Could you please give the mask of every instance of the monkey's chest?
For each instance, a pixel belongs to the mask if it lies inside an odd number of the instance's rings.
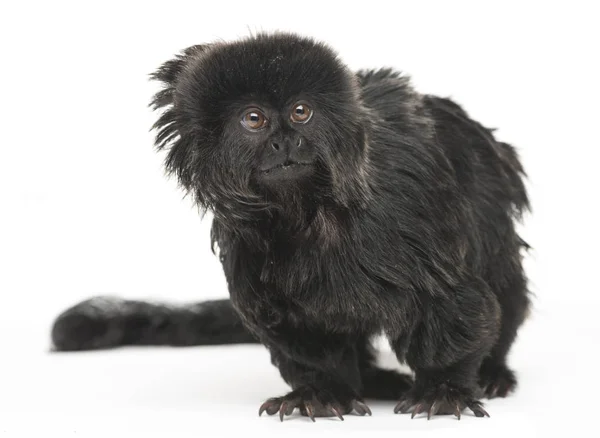
[[[379,286],[361,267],[357,259],[349,255],[329,254],[300,251],[293,253],[288,251],[283,253],[274,253],[266,257],[261,271],[260,280],[265,300],[266,312],[274,317],[274,322],[297,327],[313,327],[332,332],[340,332],[373,331],[379,325],[377,313],[373,304],[380,294]]]

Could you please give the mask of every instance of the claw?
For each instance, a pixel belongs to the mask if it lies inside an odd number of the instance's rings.
[[[490,417],[490,416],[487,412],[481,405],[481,404],[475,402],[468,405],[468,407],[472,410],[476,417],[480,417],[480,418],[485,416]]]
[[[437,412],[439,404],[437,402],[433,402],[430,407],[428,411],[427,419],[430,420],[432,416],[434,416]]]
[[[308,416],[312,422],[316,422],[315,415],[324,415],[335,416],[342,421],[345,421],[342,412],[345,412],[345,403],[343,409],[334,396],[326,391],[316,392],[310,388],[293,391],[282,397],[275,397],[267,399],[260,407],[258,411],[260,417],[265,410],[270,416],[279,413],[280,422],[284,422],[284,417],[292,415],[296,408],[300,409],[302,415]],[[352,408],[361,416],[372,415],[371,409],[360,399],[352,399],[347,401]],[[315,402],[317,406],[315,409]]]
[[[309,403],[305,403],[305,409],[310,419],[314,422],[316,421],[314,415],[313,408],[312,410],[312,405]]]
[[[414,419],[414,417],[422,412],[423,412],[424,409],[422,404],[418,404],[414,409],[411,416],[411,419]]]
[[[367,413],[370,417],[372,414],[370,408],[364,403],[360,401],[356,400],[354,400],[352,404],[353,409],[360,415],[363,416]]]
[[[459,404],[457,403],[455,407],[455,415],[458,419],[459,421],[461,418],[461,412]]]
[[[281,405],[279,409],[280,419],[281,422],[283,422],[284,418],[285,411],[287,408],[287,402],[284,401]]]
[[[266,411],[268,415],[272,415],[276,413],[279,409],[279,404],[277,400],[275,399],[269,399],[266,401],[260,406],[259,411],[259,416],[261,416],[264,411]]]
[[[394,409],[394,413],[396,413],[397,415],[398,412],[405,413],[407,412],[411,405],[407,400],[405,400],[399,402]]]
[[[345,421],[343,417],[337,408],[330,404],[329,404],[325,407],[330,411],[332,411],[341,421]]]
[[[258,414],[259,414],[259,418],[261,416],[263,412],[267,409],[268,403],[267,401],[260,406]]]
[[[460,388],[455,388],[441,383],[434,394],[431,389],[421,392],[414,391],[403,398],[394,408],[394,413],[403,412],[401,413],[411,412],[411,420],[420,414],[426,413],[428,420],[440,413],[453,413],[459,421],[462,416],[462,410],[466,408],[470,409],[476,417],[489,417],[489,415],[485,410],[482,403],[471,396]],[[504,389],[501,385],[499,393]],[[492,386],[485,389],[492,390]]]

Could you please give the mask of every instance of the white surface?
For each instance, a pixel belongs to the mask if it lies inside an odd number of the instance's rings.
[[[395,437],[414,432],[439,436],[532,436],[543,431],[576,432],[594,419],[599,387],[596,370],[599,328],[598,244],[598,108],[597,25],[593,2],[534,3],[446,2],[362,2],[355,6],[348,2],[189,2],[101,2],[4,2],[0,8],[1,141],[0,168],[0,346],[0,434],[7,436],[158,436],[351,435],[377,431]],[[324,418],[315,424],[297,417],[281,423],[274,417],[256,416],[261,401],[287,390],[261,346],[166,349],[128,349],[110,352],[48,355],[48,330],[54,316],[65,307],[94,294],[106,294],[188,301],[227,295],[220,265],[209,249],[209,220],[200,222],[194,208],[162,174],[161,157],[153,152],[150,128],[155,116],[145,107],[157,85],[147,82],[147,74],[179,50],[192,44],[247,35],[249,30],[278,29],[302,32],[330,42],[353,68],[390,65],[410,73],[420,91],[452,96],[485,125],[497,127],[500,138],[518,146],[529,175],[534,214],[528,218],[522,236],[536,248],[526,261],[536,305],[510,360],[522,381],[516,396],[487,403],[490,419],[440,417],[430,421],[392,414],[393,403],[373,403],[373,418],[348,417],[344,423]],[[334,18],[340,9],[346,18]]]

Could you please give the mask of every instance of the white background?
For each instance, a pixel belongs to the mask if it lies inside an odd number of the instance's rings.
[[[399,436],[412,432],[441,436],[534,436],[543,432],[585,429],[597,413],[599,309],[598,163],[599,131],[598,13],[591,2],[402,2],[250,1],[236,2],[2,2],[0,9],[0,294],[0,435],[10,436],[175,436],[179,437],[324,435]],[[246,36],[251,30],[294,30],[329,42],[352,68],[392,66],[411,74],[419,91],[453,97],[486,126],[499,128],[498,137],[517,146],[528,172],[534,210],[521,234],[534,248],[526,262],[536,306],[510,357],[521,379],[515,396],[486,403],[491,419],[438,417],[431,421],[392,414],[393,403],[372,403],[373,417],[348,416],[346,420],[318,419],[316,424],[296,416],[280,424],[277,418],[256,416],[262,400],[287,390],[261,346],[133,349],[77,354],[49,354],[49,328],[56,313],[77,301],[96,294],[188,301],[227,296],[220,265],[209,249],[209,217],[201,222],[194,207],[162,173],[162,157],[153,151],[150,127],[155,117],[146,106],[157,86],[146,75],[178,51],[192,44]]]

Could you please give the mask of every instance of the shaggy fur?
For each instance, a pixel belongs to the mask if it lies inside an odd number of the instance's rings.
[[[163,113],[156,123],[158,148],[167,150],[166,167],[202,208],[214,212],[212,239],[222,262],[232,300],[212,302],[186,308],[101,298],[82,303],[59,316],[53,331],[55,348],[73,350],[131,344],[165,344],[178,345],[259,341],[270,350],[273,362],[293,392],[267,400],[259,411],[287,416],[296,408],[309,417],[369,412],[364,397],[399,399],[396,412],[460,415],[467,407],[477,416],[486,416],[478,397],[505,396],[517,383],[506,363],[507,353],[526,314],[529,303],[520,250],[526,245],[515,232],[515,222],[528,206],[521,165],[514,149],[494,136],[451,100],[416,93],[406,76],[388,69],[352,73],[326,45],[293,34],[258,35],[236,42],[194,46],[160,67],[153,77],[164,85],[151,104]],[[400,361],[409,363],[415,378],[376,368],[369,339],[383,331]],[[240,123],[248,108],[258,108],[270,121],[264,129],[251,132]],[[312,108],[312,117],[305,124],[291,123],[289,113],[299,101]]]

